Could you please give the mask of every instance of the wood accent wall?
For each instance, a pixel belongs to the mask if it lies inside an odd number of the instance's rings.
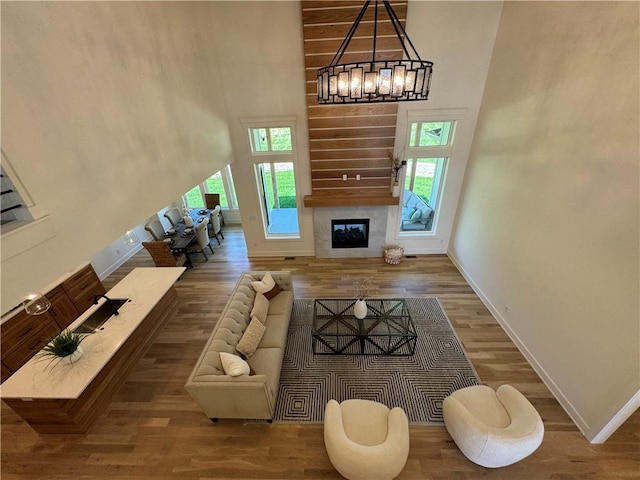
[[[312,195],[305,197],[305,206],[398,205],[398,199],[390,195],[391,167],[388,152],[394,149],[397,107],[395,103],[350,104],[344,105],[317,105],[317,69],[330,63],[358,14],[364,5],[364,1],[301,1],[302,10],[306,79],[307,109],[309,121],[309,141],[312,183]],[[371,59],[374,9],[372,2],[340,63],[346,63]],[[384,7],[380,2],[378,15],[377,58],[403,59],[403,51]],[[404,26],[406,18],[407,0],[390,2]],[[347,174],[348,180],[343,182],[343,174]],[[361,180],[355,180],[359,173]]]

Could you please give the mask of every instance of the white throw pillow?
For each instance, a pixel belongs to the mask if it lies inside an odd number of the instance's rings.
[[[264,276],[261,281],[252,281],[251,284],[255,291],[263,294],[270,291],[275,285],[275,281],[271,275],[268,271]]]
[[[266,321],[269,307],[269,300],[261,293],[257,293],[255,299],[253,308],[250,314],[250,318],[256,317],[263,325]]]
[[[225,352],[220,352],[220,358],[223,369],[226,374],[233,377],[243,375],[250,375],[250,368],[247,362],[241,358],[237,355],[232,354]]]
[[[251,321],[237,345],[235,349],[246,357],[249,357],[254,354],[263,336],[266,329],[260,320],[254,317]]]

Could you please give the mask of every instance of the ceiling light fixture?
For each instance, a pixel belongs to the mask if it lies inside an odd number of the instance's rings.
[[[375,0],[372,54],[371,60],[343,64],[339,63],[372,0],[367,0],[339,48],[329,66],[318,69],[317,79],[318,89],[317,95],[319,104],[335,104],[389,102],[427,100],[431,81],[433,62],[422,60],[399,20],[397,15],[387,0],[382,1],[406,58],[401,60],[386,60],[376,59],[376,46],[378,30],[378,7],[379,1]]]

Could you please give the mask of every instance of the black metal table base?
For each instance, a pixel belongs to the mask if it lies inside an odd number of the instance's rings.
[[[352,313],[355,300],[345,299],[319,299],[314,302],[313,329],[312,336],[313,354],[357,355],[379,355],[412,356],[415,351],[417,335],[405,301],[401,299],[367,299],[368,312],[365,318],[359,319]]]

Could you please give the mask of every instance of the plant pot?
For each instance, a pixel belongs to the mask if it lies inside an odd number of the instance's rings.
[[[398,197],[400,192],[400,188],[398,184],[394,184],[392,188],[392,196],[394,197]]]
[[[355,317],[359,319],[363,319],[366,317],[367,313],[367,307],[366,302],[362,299],[360,299],[355,302],[353,309]]]
[[[71,354],[61,358],[61,360],[65,363],[72,364],[79,360],[83,355],[83,349],[79,345],[76,350]]]

